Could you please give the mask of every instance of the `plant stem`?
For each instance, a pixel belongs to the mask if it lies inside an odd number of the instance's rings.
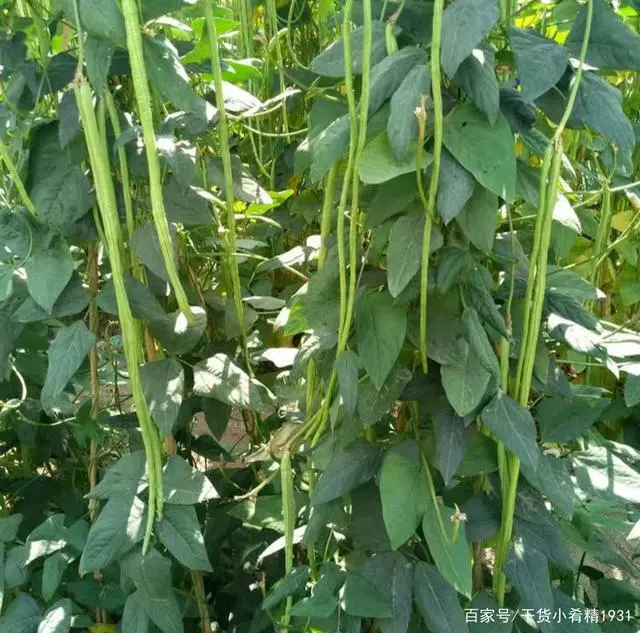
[[[27,193],[17,168],[13,160],[7,147],[1,139],[0,142],[0,159],[5,165],[11,177],[11,182],[16,188],[24,205],[31,214],[35,217],[37,213],[34,205]]]
[[[327,243],[329,234],[331,229],[332,215],[335,193],[338,168],[335,163],[330,170],[326,180],[321,217],[321,240],[318,258],[318,264],[321,268],[326,259],[327,251]]]

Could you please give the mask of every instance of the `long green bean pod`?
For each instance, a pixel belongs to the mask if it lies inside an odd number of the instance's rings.
[[[117,205],[107,150],[106,139],[101,137],[92,102],[91,89],[82,77],[77,77],[74,88],[89,154],[104,231],[112,272],[125,355],[134,402],[141,429],[147,460],[147,473],[149,489],[148,516],[143,548],[146,552],[150,542],[155,515],[162,516],[163,497],[159,439],[143,392],[139,368],[140,356],[139,351],[141,346],[138,332],[129,303],[124,282],[125,269],[121,254],[122,233],[119,221]]]
[[[24,205],[30,213],[34,216],[36,215],[36,209],[25,188],[16,166],[10,154],[9,150],[2,140],[0,140],[0,161],[4,163],[11,178],[12,183],[16,188]]]
[[[443,133],[443,110],[441,84],[441,70],[440,61],[442,20],[444,9],[444,0],[435,0],[432,27],[431,58],[431,88],[433,101],[434,123],[434,136],[433,159],[428,199],[425,208],[425,223],[423,239],[421,269],[420,324],[419,340],[420,344],[420,355],[423,372],[426,374],[428,370],[427,357],[427,312],[428,278],[430,247],[430,240],[439,180]],[[421,136],[424,142],[425,126],[424,118],[426,114],[423,104],[419,115],[419,124],[421,128]],[[419,169],[417,175],[420,193],[424,205],[424,195],[422,191],[422,173]],[[418,166],[420,163],[423,147],[419,143],[418,152]]]
[[[293,569],[293,541],[296,519],[296,509],[293,474],[290,449],[286,448],[282,457],[280,466],[281,478],[282,508],[283,521],[284,525],[285,549],[285,571],[288,575]],[[291,615],[292,603],[291,595],[286,600],[285,612],[282,622],[282,629],[287,631]]]
[[[227,262],[231,280],[233,300],[240,330],[245,361],[247,371],[251,374],[252,372],[247,344],[247,336],[244,326],[244,312],[242,301],[239,272],[236,257],[236,241],[235,202],[233,188],[233,178],[226,111],[224,101],[222,73],[217,39],[217,31],[213,13],[213,8],[211,0],[204,0],[204,10],[211,51],[211,60],[218,114],[218,128],[220,139],[220,151],[223,167],[228,230],[225,235],[227,247]]]
[[[180,310],[191,324],[193,316],[186,294],[179,276],[176,259],[174,254],[168,221],[166,216],[162,189],[161,172],[156,143],[151,102],[151,97],[144,57],[141,27],[136,0],[121,0],[121,7],[126,29],[126,37],[136,101],[142,127],[149,172],[150,193],[153,218],[166,270]]]
[[[534,237],[534,243],[531,256],[525,301],[523,332],[516,381],[515,394],[520,406],[527,407],[530,393],[538,338],[540,333],[546,283],[548,252],[550,247],[553,212],[556,201],[563,151],[562,135],[574,107],[582,77],[591,29],[593,13],[593,0],[588,0],[586,25],[579,58],[579,64],[572,84],[563,115],[545,152],[540,183],[540,207]],[[503,604],[506,585],[506,579],[502,570],[511,542],[520,465],[520,460],[512,453],[508,459],[508,488],[503,510],[499,542],[496,552],[496,569],[498,574],[495,597],[499,604]]]

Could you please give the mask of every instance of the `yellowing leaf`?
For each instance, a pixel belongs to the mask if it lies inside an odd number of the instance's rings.
[[[92,633],[116,633],[116,624],[111,624],[101,623],[99,624],[95,624],[87,628]]]
[[[611,224],[612,228],[618,231],[623,231],[626,229],[634,215],[634,210],[626,210],[616,214],[612,217]]]

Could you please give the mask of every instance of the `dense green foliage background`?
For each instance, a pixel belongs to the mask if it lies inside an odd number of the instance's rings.
[[[489,633],[527,632],[632,633],[640,628],[640,426],[640,267],[640,165],[635,147],[640,105],[640,6],[635,2],[443,0],[250,1],[212,5],[211,0],[0,0],[0,633],[271,631]],[[470,610],[493,609],[495,622],[470,623]]]

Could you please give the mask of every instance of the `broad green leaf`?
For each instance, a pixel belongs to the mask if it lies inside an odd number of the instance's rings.
[[[580,301],[584,301],[596,299],[602,297],[602,293],[596,289],[593,285],[573,270],[563,268],[556,266],[549,266],[546,279],[546,286],[547,290],[567,296]]]
[[[635,134],[632,126],[622,108],[622,94],[619,89],[611,85],[603,78],[592,72],[584,72],[578,91],[574,114],[602,135],[610,140],[618,147],[623,150],[632,151],[635,144]]]
[[[0,517],[0,542],[4,543],[8,543],[15,540],[17,535],[18,529],[23,519],[23,514],[18,513],[5,517]]]
[[[261,204],[268,205],[274,202],[266,190],[262,188],[258,181],[244,165],[238,156],[232,155],[231,160],[232,165],[233,187],[234,197],[239,200],[249,203]],[[225,187],[224,168],[221,160],[218,156],[208,157],[206,164],[207,170],[207,177],[210,182],[220,188],[223,193],[225,193]]]
[[[296,617],[313,618],[328,618],[337,610],[337,600],[335,596],[326,594],[314,595],[309,597],[305,597],[294,605],[291,612],[292,616]]]
[[[83,29],[90,35],[107,39],[119,45],[125,45],[125,32],[124,21],[117,2],[113,0],[79,0],[78,5],[79,14]],[[75,14],[73,0],[61,0],[61,4],[68,19],[75,24]]]
[[[486,117],[490,123],[494,124],[500,110],[500,90],[495,71],[495,57],[494,50],[488,46],[483,46],[473,49],[472,53],[461,63],[454,76],[453,81]]]
[[[459,416],[463,417],[473,411],[480,403],[486,391],[491,375],[482,365],[473,348],[463,340],[461,344],[462,356],[460,364],[452,365],[441,365],[440,370],[442,383],[449,402]]]
[[[419,271],[421,263],[421,256],[424,236],[425,214],[417,212],[413,212],[401,216],[395,221],[391,229],[387,251],[387,282],[390,294],[395,298],[399,295]]]
[[[395,159],[401,162],[406,158],[410,148],[415,147],[418,139],[418,121],[415,115],[415,111],[421,104],[421,95],[429,97],[430,93],[430,75],[428,65],[420,64],[411,69],[391,98],[389,116],[387,124],[387,134]]]
[[[141,226],[136,230],[131,238],[131,248],[135,254],[153,274],[163,280],[168,282],[169,280],[160,246],[159,237],[155,225],[152,221],[148,221]],[[176,242],[177,238],[176,227],[172,222],[169,226],[174,259],[177,259]]]
[[[398,176],[416,171],[416,156],[417,150],[415,146],[409,149],[406,156],[402,161],[398,161],[395,157],[392,150],[387,132],[385,131],[373,138],[366,146],[361,156],[359,176],[362,181],[367,184],[381,184]],[[422,165],[425,169],[432,161],[432,156],[423,149]]]
[[[466,446],[467,435],[463,419],[456,415],[454,411],[448,406],[444,406],[433,419],[435,435],[435,444],[438,468],[446,485],[448,486],[463,460]]]
[[[467,339],[483,366],[496,377],[500,375],[500,367],[496,355],[486,332],[483,326],[477,311],[473,307],[467,306],[463,311],[462,318],[467,334]]]
[[[378,390],[380,390],[396,361],[404,343],[407,324],[407,315],[405,309],[394,305],[390,296],[385,292],[365,294],[358,303],[356,311],[356,317],[355,338],[360,359],[369,377]]]
[[[69,633],[71,627],[72,607],[72,602],[68,599],[63,599],[52,605],[45,613],[38,627],[38,633]]]
[[[503,568],[506,575],[521,597],[520,607],[534,609],[552,609],[554,604],[551,592],[551,585],[547,560],[545,556],[520,540],[515,540],[508,558]],[[551,623],[539,622],[537,627],[544,633],[548,633],[552,630]]]
[[[140,499],[123,494],[112,497],[102,509],[95,523],[91,526],[86,545],[83,551],[79,567],[79,572],[82,576],[89,572],[106,567],[120,555],[125,553],[142,539],[146,520],[146,506]]]
[[[345,71],[344,39],[340,38],[334,42],[312,60],[310,68],[313,72],[326,77],[339,78],[344,77]],[[351,52],[351,60],[352,72],[357,75],[362,73],[362,67],[363,49],[365,36],[364,27],[360,26],[350,33]],[[372,23],[372,35],[371,64],[372,66],[385,57],[385,24],[375,19]]]
[[[166,504],[190,505],[219,497],[216,490],[207,477],[200,471],[190,466],[183,458],[173,454],[168,460],[163,470],[163,487]]]
[[[54,237],[46,250],[37,250],[31,254],[25,265],[27,276],[27,286],[32,297],[44,310],[50,313],[56,301],[67,285],[74,271],[73,259],[67,243],[61,236]]]
[[[471,197],[476,187],[476,182],[472,175],[444,148],[441,159],[437,200],[437,208],[446,225],[461,212]]]
[[[349,615],[367,618],[387,618],[392,616],[391,606],[379,592],[373,583],[364,576],[358,573],[352,572],[347,572],[342,598],[345,611]]]
[[[359,385],[357,410],[359,422],[365,427],[371,426],[379,421],[391,408],[411,379],[412,375],[410,370],[403,365],[396,363],[389,374],[382,387],[378,390],[368,376]]]
[[[43,565],[42,582],[41,590],[43,599],[48,603],[57,591],[65,571],[74,558],[64,552],[57,552],[46,558]]]
[[[20,593],[9,605],[4,615],[0,620],[0,631],[3,633],[37,633],[41,617],[41,611],[35,600],[28,593]]]
[[[566,545],[566,538],[558,527],[554,522],[536,521],[528,521],[516,516],[514,526],[514,534],[523,539],[525,547],[531,547],[543,554],[551,561],[560,567],[567,570],[573,571],[577,570],[578,562],[571,555]]]
[[[473,599],[467,608],[472,616],[469,623],[469,633],[511,633],[513,627],[513,623],[511,617],[502,619],[496,616],[500,607],[493,597],[483,590],[475,595]],[[491,613],[490,621],[483,621],[482,614],[483,610],[487,614]]]
[[[522,95],[527,101],[532,101],[548,91],[561,79],[565,72],[569,61],[569,54],[567,49],[550,39],[544,37],[532,30],[525,30],[511,27],[509,31],[509,40],[515,57],[518,74],[522,89]]]
[[[207,317],[206,310],[198,306],[191,306],[191,311],[194,321],[190,324],[184,314],[178,310],[166,315],[162,311],[150,324],[150,333],[161,342],[169,355],[179,355],[184,354],[194,349],[201,339],[207,324]]]
[[[508,201],[515,199],[516,171],[516,161],[514,139],[508,122],[504,115],[499,114],[493,127],[480,111],[472,105],[464,103],[455,107],[445,118],[443,143],[448,150],[474,177],[477,181],[492,192]],[[467,0],[455,0],[458,2]]]
[[[262,603],[262,609],[270,609],[276,606],[289,596],[296,595],[303,591],[309,577],[309,567],[305,565],[301,565],[296,567],[277,582],[270,591],[269,594]]]
[[[557,395],[543,399],[537,407],[535,412],[540,424],[542,442],[567,442],[579,436],[599,419],[610,404],[608,398],[577,396],[569,400]]]
[[[133,581],[137,589],[137,594],[150,620],[164,633],[184,633],[182,613],[172,586],[171,563],[156,550],[152,548],[144,555],[140,552],[134,552],[124,560],[122,566],[124,571]]]
[[[497,22],[500,16],[499,4],[494,0],[455,0],[445,9],[442,20],[442,38],[441,59],[442,69],[452,79],[460,65],[472,52],[478,44]]]
[[[640,37],[624,24],[607,3],[603,0],[594,0],[592,22],[586,58],[586,63],[599,68],[629,70],[640,70]],[[573,56],[578,57],[583,42],[587,19],[587,6],[582,6],[567,38],[566,45]]]
[[[27,565],[27,561],[29,552],[27,547],[20,545],[12,548],[7,551],[4,566],[4,579],[5,589],[12,589],[24,585],[29,579],[30,571]]]
[[[365,229],[374,228],[381,225],[387,220],[400,213],[405,211],[418,196],[417,181],[415,175],[410,173],[398,177],[379,185],[369,205],[365,220]]]
[[[135,591],[127,597],[122,617],[122,625],[123,631],[129,631],[132,633],[148,633],[150,629],[150,621],[143,604],[139,593]]]
[[[339,390],[343,405],[351,412],[355,411],[358,400],[358,379],[360,364],[358,356],[353,352],[349,350],[344,350],[336,360],[335,366],[338,373],[339,386]]]
[[[8,266],[0,265],[0,302],[4,301],[12,295],[14,287],[13,278],[14,280],[14,271],[12,267]]]
[[[380,494],[384,521],[392,548],[397,549],[413,536],[418,525],[428,505],[428,491],[416,443],[409,440],[389,450],[384,457],[380,473]]]
[[[338,450],[333,456],[327,467],[320,476],[315,486],[311,500],[313,505],[323,504],[338,498],[371,479],[379,469],[381,453],[377,447],[358,438],[346,448]]]
[[[526,462],[529,468],[534,472],[536,471],[540,453],[537,444],[535,423],[528,409],[521,406],[502,391],[499,391],[488,405],[482,410],[481,417],[483,422],[509,450],[519,457],[522,462]]]
[[[311,153],[310,175],[312,182],[317,183],[328,172],[332,165],[341,159],[348,147],[350,139],[348,114],[343,114],[332,121],[316,135],[312,138],[305,140],[301,145]]]
[[[146,486],[146,482],[142,483],[145,476],[146,456],[144,451],[141,450],[122,457],[112,466],[107,471],[98,483],[86,496],[88,499],[108,499],[112,496],[117,495],[123,495],[130,496],[139,492]]]
[[[640,404],[640,375],[636,376],[637,375],[628,374],[624,386],[624,397],[626,406],[630,408]]]
[[[176,222],[181,223],[186,226],[210,225],[213,217],[209,207],[209,202],[205,196],[203,191],[195,187],[188,187],[185,189],[179,185],[175,178],[170,178],[164,186],[163,191],[167,219],[171,222]]]
[[[541,454],[539,458],[537,471],[532,471],[526,462],[521,464],[523,474],[529,482],[548,498],[555,510],[565,518],[570,520],[573,515],[577,501],[573,483],[567,468],[567,461],[550,455]]]
[[[440,252],[438,264],[437,277],[437,287],[439,295],[446,295],[457,282],[460,278],[473,264],[473,259],[467,249],[450,246],[445,246]]]
[[[423,49],[413,46],[407,46],[386,57],[372,68],[370,80],[369,111],[369,117],[375,114],[382,106],[386,100],[392,97],[412,68],[419,64],[424,64],[426,57]]]
[[[206,552],[204,539],[200,530],[200,524],[195,510],[192,506],[182,507],[167,505],[164,509],[163,518],[157,525],[156,529],[160,539],[170,553],[178,559],[186,568],[204,571],[213,571]]]
[[[554,612],[567,613],[575,613],[580,612],[584,613],[585,609],[585,605],[570,597],[560,589],[552,587],[552,593],[554,601]],[[569,617],[553,623],[553,629],[554,633],[576,633],[576,622]],[[601,633],[602,629],[594,622],[589,622],[583,616],[580,626],[580,633]],[[627,629],[623,629],[607,628],[608,633],[632,633]],[[598,594],[600,598],[600,592]]]
[[[416,561],[414,571],[414,601],[424,621],[432,633],[468,633],[469,631],[462,608],[455,590],[444,580],[435,566],[426,564],[422,561]]]
[[[13,212],[5,207],[0,207],[0,261],[5,262],[10,262],[14,259],[18,261],[25,261],[30,255],[32,248],[32,241],[33,237],[30,219],[25,215],[26,211],[19,211]]]
[[[130,275],[125,275],[125,287],[130,306],[134,317],[145,321],[156,322],[168,321],[168,317],[165,313],[161,305],[146,285],[143,284]],[[96,303],[101,310],[113,315],[117,315],[118,311],[113,282],[111,279],[106,282],[97,296]]]
[[[509,337],[504,318],[496,305],[491,290],[492,283],[492,278],[491,274],[487,268],[476,265],[467,272],[465,281],[467,282],[464,286],[464,291],[467,303],[473,305],[482,319],[489,325],[494,328],[497,333],[504,337]]]
[[[161,436],[164,437],[171,433],[177,418],[183,400],[184,384],[184,371],[181,364],[176,359],[165,359],[147,363],[140,368],[140,375],[145,397],[153,419],[161,432]]]
[[[51,407],[80,367],[86,356],[95,344],[97,339],[87,328],[83,321],[78,321],[73,324],[59,330],[54,340],[49,346],[47,375],[41,393],[41,401],[45,409]]]
[[[49,216],[45,219],[46,224],[63,226],[70,223],[68,214],[70,209],[84,198],[86,205],[85,213],[89,209],[91,202],[89,195],[89,185],[88,180],[81,169],[76,167],[76,174],[70,173],[68,169],[60,173],[65,173],[64,183],[55,195],[51,190],[45,193],[45,206],[52,202],[54,207],[62,213],[62,219]],[[66,147],[76,136],[80,130],[80,117],[76,97],[72,91],[67,91],[63,96],[58,106],[59,114],[59,138],[61,147]],[[59,199],[64,189],[72,199],[68,201]],[[37,183],[31,194],[32,201],[37,190],[41,183]],[[42,212],[41,208],[36,205],[40,216]],[[49,213],[53,210],[49,206]],[[81,213],[80,218],[84,213],[77,209]]]
[[[95,92],[99,95],[105,87],[115,48],[114,44],[108,39],[92,35],[88,35],[85,42],[85,59],[88,77]]]
[[[577,476],[579,485],[589,493],[595,496],[613,500],[620,500],[632,503],[640,503],[640,473],[628,465],[621,459],[603,447],[592,447],[585,451],[573,453],[571,457]]]
[[[194,392],[198,395],[216,399],[226,403],[231,406],[254,411],[260,411],[267,405],[274,401],[274,397],[268,389],[257,380],[248,376],[245,372],[232,362],[230,358],[224,354],[219,353],[196,364],[194,368]]]
[[[477,186],[460,213],[456,217],[456,221],[464,234],[474,246],[485,253],[491,252],[493,246],[497,220],[498,206],[498,200],[495,194],[483,187]]]
[[[437,508],[429,494],[427,507],[422,523],[423,532],[433,559],[442,577],[458,592],[470,598],[472,591],[472,559],[471,550],[465,534],[464,524],[460,526],[459,532],[456,542],[453,541],[453,523],[451,518],[455,511],[439,503]],[[436,514],[439,509],[446,535],[441,528]]]

